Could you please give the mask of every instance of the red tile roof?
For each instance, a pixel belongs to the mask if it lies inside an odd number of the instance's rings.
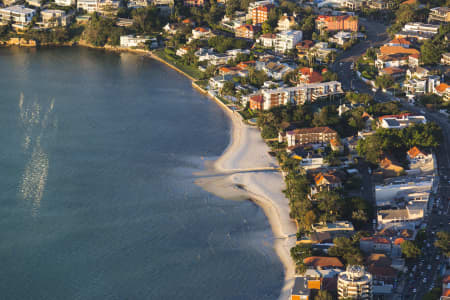
[[[416,158],[415,157],[420,154],[427,155],[417,147],[415,145],[414,147],[407,151],[408,155],[412,158]]]
[[[394,245],[400,245],[406,240],[402,238],[397,238],[396,240],[395,238]]]
[[[392,40],[388,43],[395,44],[405,45],[409,45],[412,43],[407,40],[403,38],[397,38]]]
[[[435,90],[436,89],[439,93],[442,93],[446,91],[450,86],[445,83],[441,83],[440,85],[436,86]]]

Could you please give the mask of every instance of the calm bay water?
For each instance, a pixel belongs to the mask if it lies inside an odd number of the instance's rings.
[[[250,202],[234,202],[215,197],[195,185],[192,173],[202,169],[204,159],[214,159],[225,149],[229,138],[229,124],[223,112],[213,103],[193,90],[189,81],[174,71],[154,61],[130,54],[112,54],[86,49],[69,48],[32,50],[16,49],[0,49],[0,268],[0,299],[169,299],[175,297],[186,299],[276,299],[283,284],[282,266],[272,248],[272,233],[263,211]]]

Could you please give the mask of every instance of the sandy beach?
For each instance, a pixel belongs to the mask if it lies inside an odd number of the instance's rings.
[[[202,173],[196,183],[217,196],[227,199],[245,200],[250,199],[263,209],[271,225],[275,240],[274,247],[284,266],[285,272],[285,283],[280,295],[280,299],[289,299],[290,291],[294,283],[295,266],[290,256],[289,250],[295,243],[296,225],[289,216],[289,203],[282,191],[286,187],[282,174],[276,170],[258,170],[259,168],[278,167],[277,160],[268,154],[269,148],[261,137],[259,130],[243,122],[240,114],[232,112],[228,109],[224,109],[231,119],[232,124],[230,144],[218,160],[207,166],[206,171]]]

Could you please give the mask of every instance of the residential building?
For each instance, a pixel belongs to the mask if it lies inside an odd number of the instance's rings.
[[[422,23],[418,22],[411,22],[413,23],[408,23],[404,25],[403,29],[400,32],[395,34],[395,38],[411,38],[416,39],[420,41],[430,39],[434,37],[438,32],[439,28],[439,25],[427,24]]]
[[[363,34],[352,32],[354,33],[343,31],[338,31],[334,36],[329,38],[329,42],[333,42],[341,46],[343,46],[346,42],[359,38],[364,37],[364,35]]]
[[[263,23],[268,20],[268,18],[270,10],[274,8],[274,4],[266,4],[264,5],[259,5],[253,8],[248,8],[252,10],[251,11],[252,24],[255,25],[260,25]],[[259,2],[254,2],[257,3]]]
[[[247,24],[237,27],[235,30],[235,37],[240,38],[248,39],[253,40],[256,32],[256,27]]]
[[[270,48],[274,47],[276,39],[276,34],[266,33],[267,34],[263,34],[258,38],[257,42],[263,46],[263,47]]]
[[[323,81],[323,78],[321,74],[315,71],[311,68],[304,67],[299,70],[298,78],[298,82],[301,83],[319,83]]]
[[[312,229],[316,232],[322,232],[341,231],[348,231],[352,232],[354,231],[354,227],[352,223],[348,221],[335,221],[337,222],[329,223],[316,223],[312,225]]]
[[[379,71],[379,74],[382,75],[387,75],[391,76],[394,80],[396,80],[400,78],[404,78],[406,74],[405,70],[404,68],[392,67],[386,67]]]
[[[448,65],[450,65],[450,54],[448,51],[447,53],[443,53],[442,56],[441,60],[441,64]]]
[[[45,28],[57,27],[58,26],[65,26],[69,24],[69,19],[65,12],[66,11],[54,9],[46,9],[41,11],[41,14],[42,22],[40,25]]]
[[[317,60],[321,62],[325,60],[330,54],[337,51],[337,49],[332,48],[328,48],[328,43],[326,42],[317,42],[310,50],[310,54]]]
[[[358,18],[355,16],[351,16],[347,15],[343,16],[325,16],[321,15],[316,18],[316,26],[318,30],[337,31],[354,31],[354,32],[358,31]]]
[[[278,23],[277,30],[282,31],[287,31],[292,29],[297,23],[294,16],[287,16],[287,14],[285,14],[279,19]]]
[[[177,48],[176,55],[181,57],[185,55],[189,52],[189,48],[184,46],[182,48],[181,46],[178,50]]]
[[[386,253],[387,255],[391,255],[392,251],[392,243],[387,238],[381,237],[361,237],[359,245],[360,245],[361,252],[362,251],[367,254],[372,253]]]
[[[390,9],[392,8],[394,3],[392,1],[388,0],[369,0],[367,3],[368,8],[372,9],[381,10],[385,10]]]
[[[120,39],[120,46],[125,48],[144,47],[146,43],[150,41],[150,38],[147,36],[141,36],[127,35],[125,36],[121,36]]]
[[[404,114],[392,115],[387,115],[379,117],[379,125],[381,128],[392,129],[400,129],[416,124],[425,124],[427,120],[425,116],[417,115],[412,115],[409,113],[402,113]]]
[[[419,57],[421,57],[417,54],[412,54],[408,56],[408,66],[414,68],[418,67],[419,65]]]
[[[184,6],[193,7],[200,7],[204,6],[204,0],[183,0],[183,2]]]
[[[30,6],[37,8],[41,8],[42,4],[42,0],[26,0],[26,3]]]
[[[128,0],[127,7],[130,8],[136,9],[139,8],[143,8],[148,6],[149,2],[148,0],[130,0],[129,2]]]
[[[59,6],[71,6],[76,4],[76,0],[55,0],[55,4]]]
[[[99,0],[97,4],[97,11],[103,15],[110,16],[116,15],[119,8],[120,8],[121,4],[121,0]]]
[[[302,31],[296,30],[291,30],[287,31],[284,31],[276,34],[276,38],[274,47],[276,52],[283,53],[287,52],[286,51],[294,49],[298,42],[302,41],[302,35],[303,37]]]
[[[314,176],[314,185],[311,186],[311,196],[316,194],[323,190],[329,191],[340,188],[342,188],[342,183],[340,178],[334,174],[329,172],[325,173],[320,172]]]
[[[262,90],[262,93],[264,101],[263,109],[268,110],[273,107],[290,103],[298,104],[299,105],[308,102],[313,102],[319,98],[337,95],[339,95],[343,93],[340,82],[334,81],[326,82],[310,84],[301,84],[295,87],[272,89],[274,90]]]
[[[361,9],[364,5],[364,1],[360,0],[347,0],[343,2],[343,7],[345,7],[351,10],[357,10]]]
[[[284,75],[290,72],[294,71],[294,69],[288,65],[276,62],[269,62],[261,69],[266,72],[267,76],[275,80],[282,80]]]
[[[350,298],[357,299],[366,300],[373,299],[372,290],[372,276],[370,273],[366,272],[363,266],[352,266],[348,265],[346,270],[338,275],[338,299]]]
[[[320,143],[321,144],[328,144],[332,138],[338,138],[337,132],[332,129],[328,127],[314,127],[312,128],[305,128],[292,130],[285,133],[283,140],[286,140],[289,147],[311,143],[316,144]]]
[[[408,48],[411,46],[411,42],[403,38],[396,38],[385,44],[389,46],[394,46]]]
[[[194,39],[201,39],[209,37],[211,34],[211,30],[210,28],[202,27],[197,27],[192,30],[192,34]]]
[[[309,52],[314,45],[314,42],[310,40],[306,40],[299,42],[296,46],[298,57],[301,59],[305,57],[308,57],[309,53]]]
[[[336,257],[330,257],[314,256],[310,256],[312,257],[308,257],[303,260],[304,265],[311,269],[328,269],[339,268],[343,268],[344,266],[340,260]]]
[[[430,11],[428,21],[430,22],[434,21],[439,22],[443,22],[447,23],[450,22],[450,8],[448,7],[437,7],[430,9]]]
[[[399,227],[403,227],[407,226],[411,227],[419,223],[423,219],[424,215],[424,209],[419,207],[415,207],[411,205],[407,205],[405,209],[394,209],[380,210],[377,212],[377,216],[378,230],[387,226],[391,227],[395,226]]]
[[[442,83],[435,87],[435,94],[436,94],[442,97],[444,101],[450,101],[450,87],[449,85],[445,83]]]
[[[403,54],[399,53],[401,54],[382,55],[378,55],[376,61],[375,60],[375,65],[379,70],[390,67],[390,68],[407,66],[409,63],[409,55],[407,54]]]
[[[89,13],[92,13],[97,11],[98,7],[98,0],[77,0],[77,9],[79,10],[83,10]]]
[[[33,9],[27,8],[21,5],[12,6],[4,8],[0,8],[0,23],[7,24],[12,21],[12,25],[14,29],[24,30],[29,25],[33,17],[37,12]]]

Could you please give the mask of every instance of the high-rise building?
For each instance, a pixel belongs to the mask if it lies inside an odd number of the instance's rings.
[[[366,272],[363,266],[354,265],[352,266],[348,265],[346,270],[338,275],[338,299],[346,299],[348,298],[366,300],[373,299],[372,290],[372,276],[370,273]]]

